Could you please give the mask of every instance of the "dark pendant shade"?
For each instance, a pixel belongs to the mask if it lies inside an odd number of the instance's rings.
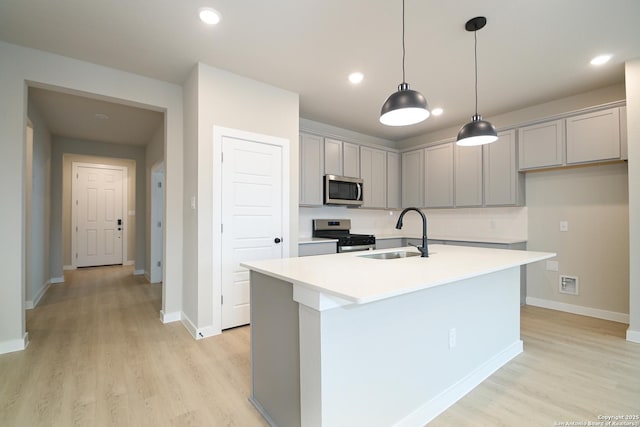
[[[464,146],[473,146],[487,144],[495,141],[498,139],[495,127],[489,121],[482,120],[482,116],[478,115],[474,115],[471,122],[469,122],[462,127],[458,133],[457,138],[457,145]]]
[[[490,122],[483,120],[481,115],[478,112],[478,87],[477,58],[477,31],[481,29],[485,26],[487,21],[485,17],[475,17],[465,23],[465,29],[470,32],[474,32],[474,53],[475,75],[475,113],[472,117],[472,121],[464,125],[460,130],[457,136],[457,145],[462,146],[474,146],[492,143],[498,139],[496,129]]]
[[[409,89],[408,83],[401,83],[398,87],[398,91],[390,95],[382,106],[380,116],[380,122],[385,125],[392,126],[402,126],[409,125],[421,122],[428,118],[430,114],[426,99],[420,92]]]

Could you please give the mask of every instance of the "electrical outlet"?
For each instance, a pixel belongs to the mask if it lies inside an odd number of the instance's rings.
[[[568,232],[569,230],[569,228],[568,221],[563,221],[565,220],[561,221],[560,222],[559,227],[561,232]]]
[[[549,271],[559,271],[559,262],[557,261],[548,261],[550,260],[546,261],[546,270]]]
[[[456,347],[457,341],[456,330],[455,328],[451,328],[449,331],[449,349],[452,349]]]

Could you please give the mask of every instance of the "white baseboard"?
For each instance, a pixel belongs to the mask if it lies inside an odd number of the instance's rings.
[[[150,283],[151,283],[150,275],[148,271],[145,270],[144,272],[144,276],[146,280]]]
[[[64,283],[65,281],[64,276],[60,277],[52,277],[49,281],[50,284],[57,284]]]
[[[185,327],[194,338],[194,339],[198,340],[210,337],[221,333],[221,331],[216,329],[212,326],[208,326],[203,328],[197,328],[194,324],[185,313],[181,313],[182,322]]]
[[[78,268],[72,265],[67,265],[63,266],[63,268],[64,271],[71,270],[75,270]]]
[[[42,298],[49,289],[50,285],[51,285],[51,281],[49,279],[40,290],[33,300],[29,300],[25,301],[25,308],[28,309],[32,309],[36,307],[38,305]]]
[[[26,332],[22,339],[17,339],[0,342],[0,354],[9,353],[19,351],[26,349],[29,343],[28,336],[28,332]]]
[[[640,331],[636,331],[629,329],[628,328],[626,335],[626,340],[632,342],[636,343],[640,343]]]
[[[135,265],[135,260],[128,260],[124,262],[123,263],[124,266]]]
[[[142,269],[138,269],[140,270],[134,270],[133,275],[135,276],[144,275],[145,271]]]
[[[593,308],[570,304],[549,300],[531,297],[526,297],[526,304],[529,305],[561,311],[591,317],[623,323],[629,324],[629,314],[622,313]]]
[[[425,403],[412,413],[398,422],[394,427],[422,427],[431,421],[463,397],[499,369],[523,351],[523,342],[518,340],[496,355],[462,379],[445,390],[436,397]]]
[[[181,313],[179,312],[175,312],[165,313],[165,312],[161,310],[160,313],[160,318],[161,322],[165,324],[168,323],[176,322],[181,320]]]

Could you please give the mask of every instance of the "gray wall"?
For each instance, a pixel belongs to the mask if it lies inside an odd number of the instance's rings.
[[[51,275],[50,260],[50,191],[51,169],[51,156],[52,150],[51,135],[40,114],[33,104],[29,103],[28,108],[28,116],[31,122],[33,130],[33,142],[27,154],[27,168],[30,172],[26,178],[27,182],[27,189],[26,193],[28,218],[26,226],[27,241],[26,274],[26,293],[25,297],[27,308],[30,308],[37,304],[50,282]]]

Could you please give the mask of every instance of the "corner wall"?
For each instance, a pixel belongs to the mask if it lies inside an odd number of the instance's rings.
[[[630,324],[627,333],[628,340],[640,343],[640,58],[627,62],[625,70],[627,105],[627,126],[629,170],[628,180],[629,190],[629,217],[630,221],[629,228],[630,288]]]
[[[0,181],[14,184],[0,186],[0,234],[4,242],[0,247],[0,268],[3,278],[0,288],[0,354],[24,349],[28,342],[24,312],[25,282],[25,136],[27,105],[27,84],[78,93],[95,95],[111,101],[122,102],[166,112],[167,136],[165,150],[167,154],[166,170],[167,200],[182,200],[182,90],[180,86],[101,66],[45,52],[0,42],[0,138],[3,153],[0,157]],[[179,313],[181,305],[182,267],[182,210],[169,202],[165,218],[167,255],[166,278],[163,288],[163,313]]]
[[[221,291],[219,259],[215,259],[214,244],[214,228],[220,224],[213,224],[214,213],[213,206],[214,193],[220,184],[213,181],[215,167],[213,157],[213,127],[218,126],[285,138],[290,144],[291,185],[289,198],[290,202],[290,254],[297,254],[298,211],[298,173],[299,153],[298,149],[299,109],[297,94],[219,69],[199,63],[185,84],[185,111],[197,110],[197,120],[187,114],[189,122],[185,126],[185,167],[189,164],[189,169],[185,170],[184,213],[185,220],[184,279],[184,313],[204,336],[220,333],[221,327],[220,297]],[[191,197],[196,197],[196,210],[190,208]]]
[[[528,173],[526,177],[526,185],[529,231],[527,248],[536,251],[556,252],[559,271],[547,271],[545,263],[535,263],[527,266],[527,304],[535,305],[628,323],[629,305],[629,224],[627,170],[627,163],[614,164]],[[579,296],[559,292],[559,275],[575,276],[579,278]],[[562,233],[559,229],[560,221],[568,221],[568,231]]]

